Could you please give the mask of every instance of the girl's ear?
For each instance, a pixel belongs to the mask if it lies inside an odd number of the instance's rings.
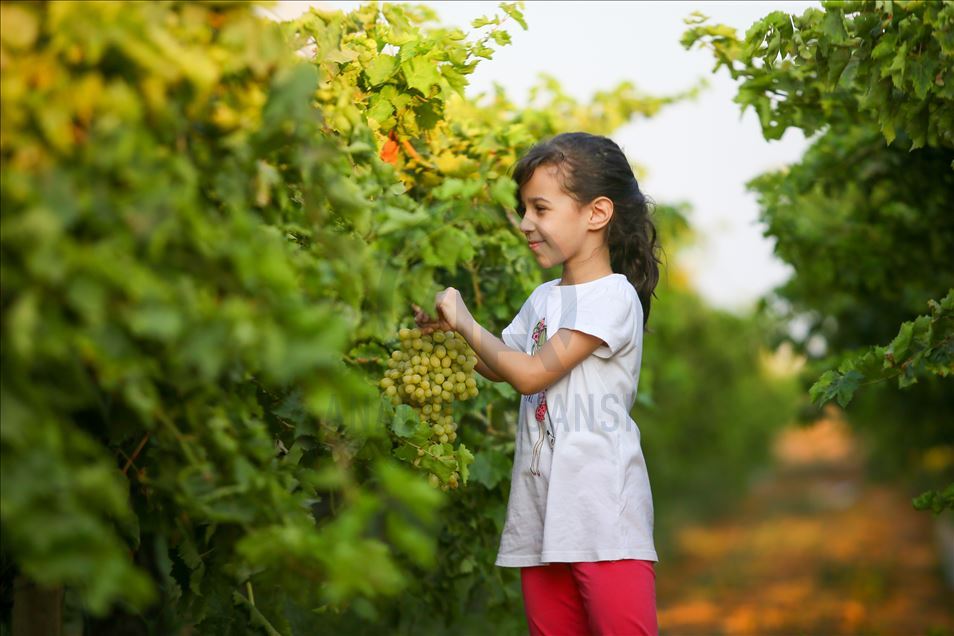
[[[596,198],[590,205],[591,209],[589,223],[590,228],[596,230],[601,229],[607,225],[611,219],[614,212],[614,205],[612,200],[604,196]]]

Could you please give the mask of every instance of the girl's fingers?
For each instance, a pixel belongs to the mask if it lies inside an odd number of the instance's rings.
[[[412,307],[415,313],[414,317],[415,319],[415,323],[419,326],[417,327],[422,327],[427,324],[430,320],[422,310],[416,305],[412,303]]]
[[[415,321],[422,334],[426,335],[438,330],[445,331],[452,331],[451,327],[441,315],[439,311],[436,318],[431,317],[418,306],[412,302],[412,308],[415,313]]]
[[[421,323],[428,323],[433,322],[432,318],[418,306],[416,304],[412,304],[412,308],[415,313],[415,318],[416,322]]]

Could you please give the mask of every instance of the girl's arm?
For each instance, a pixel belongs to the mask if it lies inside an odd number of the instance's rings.
[[[435,302],[441,326],[447,325],[463,336],[484,366],[495,376],[508,383],[522,395],[530,395],[545,389],[561,378],[604,343],[602,339],[580,331],[563,328],[557,330],[553,337],[548,339],[540,351],[532,355],[511,348],[495,335],[484,328],[474,319],[461,298],[459,291],[452,287],[438,294]]]
[[[548,339],[540,351],[532,355],[511,348],[496,336],[481,326],[470,315],[461,318],[456,329],[470,345],[483,365],[494,375],[507,382],[522,395],[531,395],[547,388],[605,343],[599,338],[577,330],[559,329],[553,338]]]
[[[493,382],[502,382],[504,378],[493,372],[484,362],[478,355],[475,369],[481,376]]]

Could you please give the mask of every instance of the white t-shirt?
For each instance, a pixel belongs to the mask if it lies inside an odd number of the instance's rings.
[[[637,392],[642,353],[643,309],[637,293],[624,275],[615,273],[579,285],[558,285],[560,278],[538,285],[500,337],[509,347],[533,354],[562,327],[577,330],[599,337],[606,343],[543,392],[521,398],[510,493],[505,521],[495,565],[505,567],[525,567],[549,563],[633,559],[658,561],[653,539],[653,503],[648,474],[641,449],[639,428],[629,414]]]

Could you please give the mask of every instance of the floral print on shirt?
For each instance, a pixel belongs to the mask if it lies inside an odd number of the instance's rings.
[[[534,327],[532,334],[532,342],[531,354],[537,353],[545,343],[547,338],[546,333],[546,325],[545,318],[541,318]],[[541,391],[538,395],[538,404],[535,413],[535,417],[538,422],[543,422],[547,411],[546,396],[546,391]]]
[[[535,476],[541,476],[541,472],[539,466],[541,447],[547,441],[552,449],[555,443],[555,437],[545,422],[547,415],[546,390],[537,393],[537,405],[535,411],[535,419],[538,426],[539,436],[532,449],[531,456],[530,473]],[[542,348],[546,341],[546,325],[545,318],[541,318],[534,327],[532,334],[531,354],[535,354]]]

